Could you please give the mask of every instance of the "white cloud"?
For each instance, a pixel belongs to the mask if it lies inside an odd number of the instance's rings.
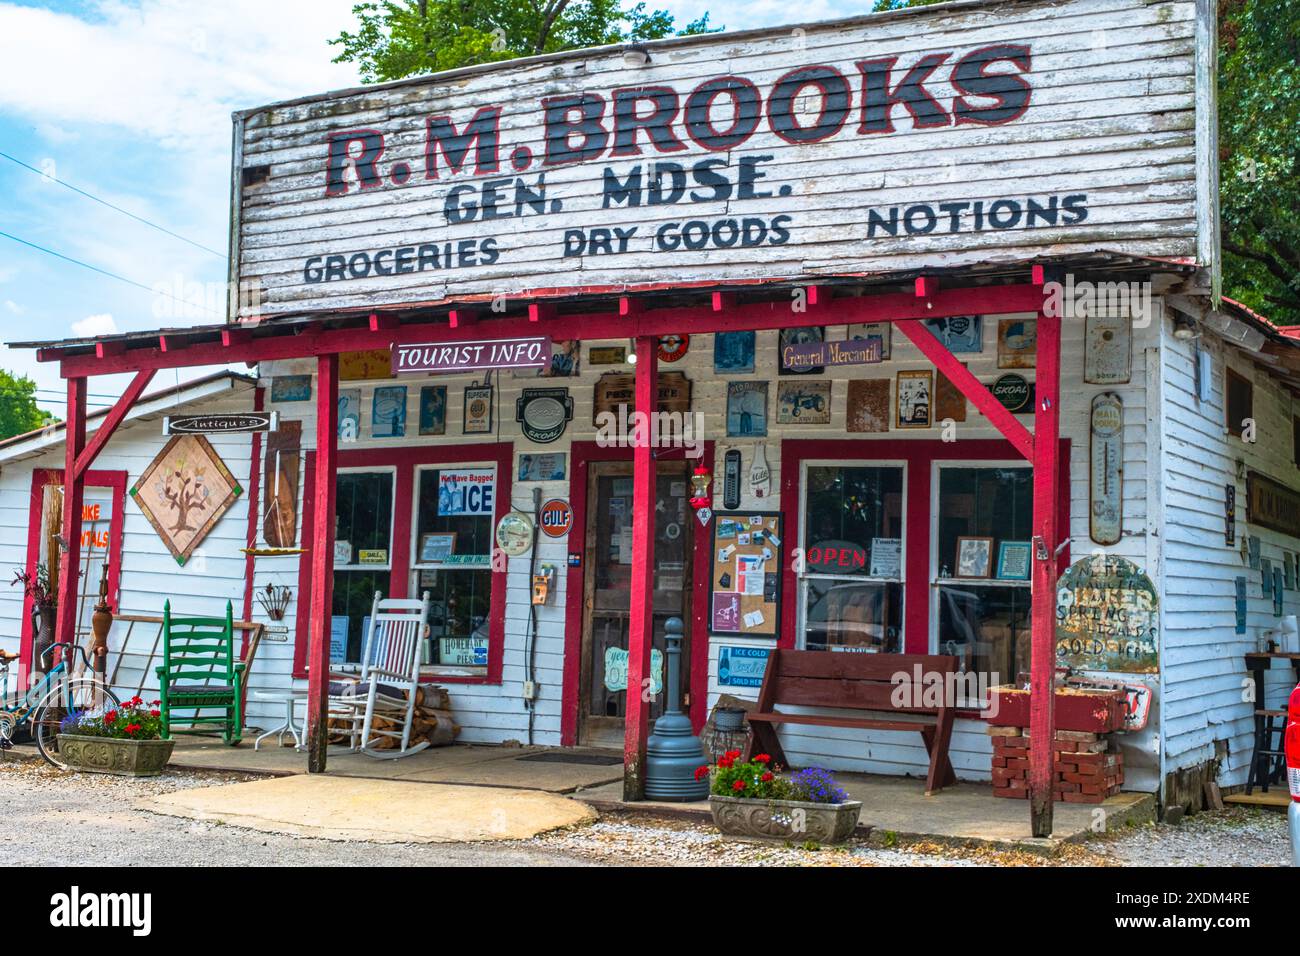
[[[16,316],[23,314],[26,310],[25,308],[12,300],[6,299],[3,304],[6,310],[11,314]]]
[[[114,334],[119,331],[112,315],[107,313],[101,313],[88,316],[72,325],[73,332],[78,337],[88,338],[97,336]]]

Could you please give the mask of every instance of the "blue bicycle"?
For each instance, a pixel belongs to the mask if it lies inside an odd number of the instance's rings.
[[[11,701],[9,693],[9,665],[20,656],[0,650],[0,751],[13,747],[15,734],[26,725],[42,757],[55,767],[66,770],[67,764],[59,759],[58,738],[62,722],[69,717],[99,716],[119,707],[121,703],[101,680],[84,674],[91,673],[90,661],[84,649],[76,645],[60,642],[51,645],[46,653],[51,660],[58,651],[67,647],[79,654],[86,667],[83,676],[74,676],[65,659],[66,654],[57,654],[58,660],[50,670],[39,674],[39,678],[27,692]]]

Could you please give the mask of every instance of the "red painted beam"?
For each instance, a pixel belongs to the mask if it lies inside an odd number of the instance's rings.
[[[233,328],[228,329],[223,329],[221,333],[221,340],[223,348],[228,348],[241,345],[245,345],[251,341],[252,337],[251,331],[247,329]]]
[[[372,313],[369,317],[368,322],[368,326],[371,332],[383,332],[394,331],[400,326],[400,322],[395,316],[378,313]]]
[[[317,331],[310,334],[262,336],[243,344],[197,343],[180,352],[163,352],[157,348],[128,349],[124,354],[100,359],[88,354],[61,358],[61,376],[113,374],[141,370],[316,357],[328,354],[384,348],[394,344],[462,341],[486,337],[503,338],[536,334],[536,326],[527,318],[515,317],[487,320],[453,329],[443,322],[408,323],[392,333],[371,332],[368,327]],[[556,317],[561,327],[550,334],[595,340],[801,327],[812,321],[808,313],[793,313],[787,301],[743,304],[719,312],[708,306],[651,309],[639,315],[623,318],[615,312]],[[815,317],[818,324],[881,322],[975,314],[987,315],[1037,311],[1042,304],[1042,290],[1028,285],[940,289],[927,303],[909,292],[833,299],[819,298]],[[39,350],[38,360],[60,359],[58,352]],[[543,303],[534,303],[529,310],[539,320],[544,316]]]
[[[618,313],[620,317],[631,317],[645,314],[648,310],[645,301],[646,300],[628,297],[620,297],[618,301]]]
[[[1040,309],[1037,324],[1035,435],[1033,465],[1033,505],[1034,551],[1031,599],[1030,751],[1029,790],[1032,834],[1037,837],[1051,836],[1053,824],[1053,791],[1054,691],[1057,565],[1059,469],[1060,318],[1046,316]]]
[[[656,466],[648,429],[637,429],[638,440],[633,449],[633,549],[630,587],[629,656],[625,717],[624,800],[644,799],[646,749],[649,730],[651,651],[653,640],[654,548],[656,485]],[[635,407],[638,414],[651,414],[657,409],[657,338],[641,337],[636,342],[638,360],[635,372]]]
[[[463,325],[471,324],[477,320],[478,316],[476,311],[472,309],[457,308],[450,310],[448,317],[449,329],[456,329]]]
[[[713,292],[711,298],[711,306],[713,311],[717,312],[726,311],[735,307],[736,303],[736,297],[734,293],[722,292]]]
[[[329,642],[333,594],[333,556],[335,529],[338,410],[338,355],[332,354],[319,357],[316,387],[316,446],[313,533],[309,557],[312,569],[311,613],[309,626],[307,747],[309,772],[320,773],[326,771],[328,731],[326,726],[329,673]]]
[[[937,370],[945,375],[1026,459],[1033,459],[1034,438],[1029,432],[953,354],[917,319],[897,322],[898,327],[935,366]]]
[[[95,348],[96,357],[100,359],[110,356],[121,355],[125,350],[125,345],[120,341],[113,341],[109,342],[97,342]]]
[[[535,322],[554,319],[557,315],[556,304],[549,302],[535,302],[528,305],[528,322]]]
[[[57,593],[58,608],[55,641],[76,644],[77,600],[81,567],[80,557],[85,483],[85,474],[78,472],[77,465],[86,445],[86,412],[87,380],[84,376],[67,380],[67,396],[65,442],[65,460],[61,532],[63,543],[59,557],[59,577]],[[51,661],[36,661],[37,669],[46,669]],[[65,659],[71,661],[71,649],[65,648]],[[56,560],[56,555],[50,555],[50,561]]]
[[[138,372],[125,391],[114,405],[77,458],[74,472],[74,476],[83,476],[118,428],[155,375],[155,370],[145,370]]]

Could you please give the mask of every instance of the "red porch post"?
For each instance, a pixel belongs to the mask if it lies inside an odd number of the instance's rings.
[[[86,411],[87,377],[74,377],[67,380],[65,465],[63,478],[62,545],[59,560],[58,604],[55,641],[71,644],[76,642],[77,597],[80,572],[80,553],[85,485],[85,471],[77,468],[86,444]],[[41,669],[48,667],[53,661],[34,659],[34,668]],[[64,648],[64,656],[70,663],[72,659],[70,649]],[[57,558],[50,555],[51,562]]]
[[[1040,309],[1037,324],[1037,359],[1033,475],[1034,556],[1031,607],[1031,644],[1030,755],[1029,786],[1032,834],[1036,837],[1050,836],[1053,823],[1053,779],[1055,627],[1059,473],[1058,460],[1060,336],[1060,318],[1047,315]]]
[[[318,358],[316,426],[317,425],[313,512],[313,536],[309,546],[312,582],[308,661],[308,711],[307,744],[309,773],[320,773],[326,770],[328,736],[326,724],[330,658],[329,651],[333,588],[333,553],[335,532],[337,445],[338,356],[330,353]]]
[[[629,655],[625,726],[624,800],[639,800],[644,798],[644,775],[649,717],[649,684],[653,627],[653,589],[656,471],[648,418],[657,407],[657,336],[643,336],[636,339],[635,400],[633,514],[633,551],[630,588]]]

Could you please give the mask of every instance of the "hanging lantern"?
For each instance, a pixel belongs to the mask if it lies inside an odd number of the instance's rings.
[[[709,493],[709,487],[712,480],[711,472],[707,466],[701,465],[694,469],[691,479],[692,493],[690,504],[697,512],[711,505],[711,497]]]

